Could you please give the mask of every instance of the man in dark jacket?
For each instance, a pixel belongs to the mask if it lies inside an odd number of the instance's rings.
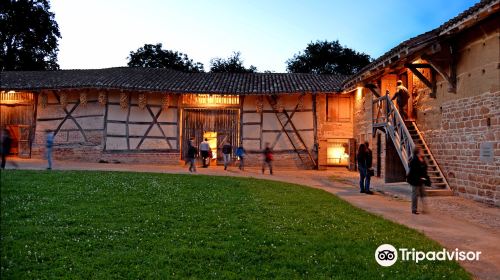
[[[1,139],[1,151],[0,149],[1,157],[1,169],[5,169],[6,162],[6,158],[7,156],[10,152],[12,140],[10,134],[10,133],[5,127],[3,130],[2,128]]]
[[[396,99],[396,103],[398,108],[398,110],[403,120],[407,120],[407,106],[409,98],[409,94],[407,89],[403,84],[401,80],[398,80],[397,83],[396,93],[394,95],[391,99],[392,100]]]
[[[407,181],[412,187],[412,200],[411,209],[413,214],[419,214],[418,209],[418,198],[420,198],[422,202],[422,209],[426,208],[424,199],[425,195],[425,186],[431,186],[430,178],[427,173],[427,165],[425,161],[424,154],[421,148],[416,147],[413,152],[413,157],[409,164],[409,172],[407,176]]]
[[[196,172],[195,158],[196,158],[198,152],[196,147],[193,145],[192,140],[189,140],[188,145],[187,153],[186,155],[187,163],[189,163],[189,171],[192,172]]]

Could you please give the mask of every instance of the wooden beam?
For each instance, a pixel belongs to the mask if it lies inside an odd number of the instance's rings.
[[[415,67],[413,67],[410,63],[409,65],[408,63],[407,68],[411,70],[410,71],[422,81],[428,88],[432,90],[433,86],[431,82]]]
[[[408,64],[408,63],[404,65],[406,66],[407,68],[409,64],[410,65],[416,68],[431,68],[432,66],[430,64],[426,63],[414,63]]]
[[[437,64],[435,60],[430,58],[429,56],[423,55],[422,58],[426,60],[431,66],[444,80],[448,82],[449,87],[448,88],[448,92],[456,92],[456,72],[454,64],[455,64],[454,59],[449,59],[446,61],[450,61],[450,69],[451,75],[448,75],[444,68],[443,68],[438,64]]]
[[[376,85],[371,83],[367,84],[364,87],[369,89],[376,98],[379,98],[380,97],[380,93]]]
[[[316,93],[312,93],[311,99],[312,97],[313,121],[313,132],[315,152],[314,156],[315,164],[315,169],[318,169],[319,146],[318,137],[318,131],[317,112],[317,98]]]

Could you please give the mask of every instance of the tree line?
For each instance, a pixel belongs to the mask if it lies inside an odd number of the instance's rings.
[[[54,18],[54,14],[50,10],[50,4],[48,0],[2,0],[0,7],[0,70],[55,70],[60,68],[57,62],[58,42],[61,37],[58,25]],[[358,52],[346,46],[341,45],[338,40],[330,41],[322,41],[310,42],[304,50],[297,53],[291,58],[286,61],[287,71],[291,73],[305,73],[351,75],[357,72],[371,61],[371,56],[362,52]],[[167,68],[187,72],[205,72],[204,65],[189,58],[187,54],[173,50],[165,49],[161,43],[147,44],[129,53],[127,66],[133,67]],[[254,66],[245,67],[240,52],[235,52],[227,58],[218,57],[211,59],[208,71],[214,73],[228,72],[235,73],[253,73],[259,70]]]

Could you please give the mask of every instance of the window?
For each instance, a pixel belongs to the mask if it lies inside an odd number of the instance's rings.
[[[328,139],[327,146],[327,165],[332,166],[347,166],[349,163],[349,143],[348,139]]]
[[[326,105],[326,115],[327,121],[334,122],[351,122],[352,115],[351,97],[344,95],[328,95]]]

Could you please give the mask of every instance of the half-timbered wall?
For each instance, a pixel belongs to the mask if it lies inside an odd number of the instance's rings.
[[[246,96],[243,98],[241,123],[242,129],[241,134],[242,142],[245,148],[255,160],[250,160],[247,162],[260,163],[261,151],[265,148],[265,143],[269,143],[275,154],[275,164],[289,166],[302,166],[300,159],[291,143],[278,119],[277,111],[271,105],[268,96]],[[309,151],[314,152],[314,127],[312,101],[312,94],[305,95],[280,95],[278,99],[278,107],[282,107],[288,114],[293,124]],[[291,132],[291,126],[287,124],[286,128]]]
[[[86,159],[94,162],[103,161],[158,163],[175,163],[179,161],[178,120],[177,99],[175,95],[169,96],[169,107],[165,109],[163,95],[159,93],[146,93],[147,102],[143,109],[139,107],[139,92],[127,92],[125,103],[121,100],[123,92],[111,91],[71,90],[73,91],[45,91],[41,92],[38,99],[36,129],[32,150],[34,157],[40,157],[44,154],[45,140],[45,130],[51,130],[54,134],[54,155],[55,159],[75,160]],[[104,101],[98,98],[104,94]]]
[[[104,151],[109,152],[117,151],[128,152],[163,151],[169,152],[178,150],[178,124],[177,99],[174,95],[169,97],[172,103],[168,108],[162,107],[162,95],[153,93],[147,94],[147,103],[144,108],[140,108],[138,98],[138,94],[125,94],[129,104],[123,108],[120,104],[121,93],[109,94],[109,99],[106,116],[105,142]]]
[[[94,159],[98,158],[102,150],[102,143],[105,106],[99,104],[97,92],[86,92],[86,104],[80,103],[80,93],[83,91],[44,91],[38,99],[35,139],[32,148],[32,154],[36,156],[42,156],[45,144],[45,130],[52,130],[54,134],[54,142],[57,149],[54,154],[56,159]],[[61,97],[63,103],[67,103],[65,105],[61,104]]]

